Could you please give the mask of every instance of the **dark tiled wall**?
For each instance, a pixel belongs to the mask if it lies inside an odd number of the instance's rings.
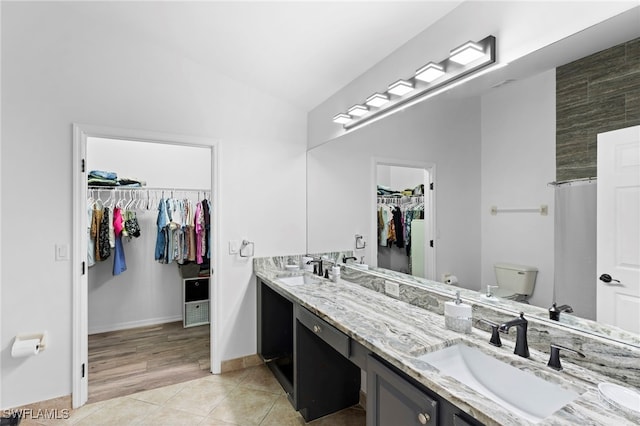
[[[640,124],[640,37],[557,68],[556,73],[556,181],[597,176],[597,133],[633,126]]]

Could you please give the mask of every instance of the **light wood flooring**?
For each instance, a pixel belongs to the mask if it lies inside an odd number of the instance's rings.
[[[124,330],[88,335],[88,402],[92,403],[183,382],[210,375],[210,326],[206,325],[184,328],[182,321]]]

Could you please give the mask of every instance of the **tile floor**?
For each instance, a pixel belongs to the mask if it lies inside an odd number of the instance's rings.
[[[217,426],[228,425],[292,426],[305,424],[301,415],[294,410],[281,387],[267,367],[260,366],[218,375],[212,375],[202,378],[86,405],[76,410],[72,410],[68,419],[62,420],[23,420],[21,425],[75,425],[79,426],[112,425],[147,425],[152,426],[213,425]],[[314,421],[308,424],[316,426],[358,426],[365,425],[365,411],[360,407],[353,407]]]

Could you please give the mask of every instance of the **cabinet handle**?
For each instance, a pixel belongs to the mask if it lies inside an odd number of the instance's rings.
[[[430,415],[427,413],[419,413],[418,416],[418,421],[421,423],[419,424],[426,425],[430,420]]]
[[[318,325],[314,325],[313,327],[313,331],[316,333],[320,333],[322,330],[320,326]]]

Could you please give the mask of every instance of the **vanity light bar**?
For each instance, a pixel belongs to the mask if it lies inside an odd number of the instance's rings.
[[[484,50],[482,46],[477,43],[470,41],[468,42],[452,50],[451,50],[449,58],[452,61],[462,65],[466,65],[484,56]]]
[[[367,98],[365,103],[370,106],[378,108],[389,102],[389,97],[385,94],[378,93],[374,93],[374,94]]]
[[[337,123],[338,124],[345,124],[349,123],[352,119],[353,118],[349,115],[344,113],[339,113],[333,117],[333,122]]]
[[[401,79],[389,85],[388,89],[388,93],[390,93],[399,96],[403,96],[409,92],[413,91],[414,87],[412,83],[406,80]]]
[[[452,50],[449,57],[438,63],[430,62],[417,70],[412,78],[400,79],[389,85],[387,91],[382,93],[377,92],[367,98],[363,104],[357,104],[348,109],[347,113],[339,113],[332,118],[334,122],[342,125],[347,131],[387,116],[457,86],[470,79],[506,65],[496,63],[496,38],[490,35],[477,42],[470,41]]]
[[[445,74],[444,68],[440,65],[433,62],[429,62],[429,63],[417,70],[415,77],[418,80],[430,83],[436,80]]]
[[[355,105],[348,110],[347,113],[351,116],[360,117],[364,115],[368,112],[368,108],[366,106],[358,104],[359,105]]]

